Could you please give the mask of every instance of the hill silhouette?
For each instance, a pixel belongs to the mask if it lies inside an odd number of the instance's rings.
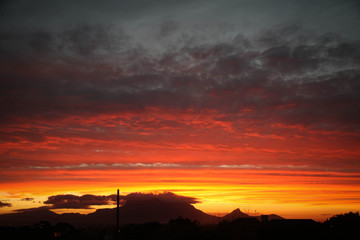
[[[275,220],[279,220],[286,219],[278,215],[274,214],[269,214],[271,215],[267,215],[267,217],[268,221]],[[260,221],[262,221],[261,216],[256,216],[256,220],[257,219]]]
[[[247,218],[250,216],[246,214],[242,212],[241,212],[239,208],[238,208],[234,210],[230,213],[222,217],[221,220],[228,221],[229,221],[229,222],[239,218]]]
[[[119,209],[119,213],[120,223],[141,223],[145,222],[156,221],[162,223],[168,222],[171,218],[172,219],[179,217],[187,218],[198,221],[201,223],[211,223],[217,221],[217,217],[207,214],[197,209],[190,204],[181,202],[176,202],[166,201],[154,198],[155,199],[143,200],[131,200],[127,201],[125,205]],[[95,212],[88,215],[89,220],[92,222],[99,221],[101,218],[101,222],[105,222],[111,224],[115,221],[116,215],[115,209],[100,209]]]
[[[58,221],[58,217],[59,215],[51,211],[46,207],[39,207],[41,208],[36,208],[19,210],[19,212],[7,214],[0,215],[0,225],[3,226],[12,225],[16,226],[25,225],[31,225],[37,222],[44,220],[48,221],[52,223],[56,223]]]
[[[239,218],[249,218],[249,216],[238,209],[236,209],[223,217],[218,217],[205,213],[186,202],[172,201],[156,198],[152,198],[150,199],[133,199],[127,200],[125,204],[119,210],[119,220],[120,224],[138,224],[146,222],[152,222],[167,223],[170,219],[175,219],[179,217],[191,219],[192,221],[196,221],[202,224],[216,224],[222,221],[227,221],[229,222]],[[69,213],[58,214],[51,211],[50,207],[39,207],[41,208],[25,209],[19,210],[15,213],[0,215],[0,226],[10,226],[31,225],[40,221],[46,221],[52,224],[55,224],[59,222],[66,222],[75,225],[94,225],[113,226],[116,222],[116,208],[99,209],[94,212],[89,214]],[[269,219],[282,219],[280,216],[274,215],[269,215]]]
[[[188,218],[199,222],[203,224],[216,223],[220,220],[215,216],[207,214],[197,209],[189,203],[163,200],[154,198],[155,199],[133,200],[128,200],[119,210],[120,222],[121,224],[132,223],[136,224],[145,222],[156,221],[162,223],[168,222],[170,219],[174,219],[179,217]],[[116,208],[106,209],[99,209],[92,213],[88,214],[71,213],[57,214],[53,212],[47,207],[42,207],[38,208],[19,210],[15,213],[0,215],[0,226],[6,226],[11,225],[15,226],[24,225],[31,225],[40,221],[47,221],[52,224],[56,224],[58,222],[67,222],[74,225],[114,225],[116,221]]]

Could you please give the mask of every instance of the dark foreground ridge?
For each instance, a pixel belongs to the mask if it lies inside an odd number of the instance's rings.
[[[350,213],[333,217],[324,223],[316,222],[310,219],[285,219],[274,214],[257,217],[252,217],[237,209],[223,217],[218,217],[204,213],[188,203],[180,202],[164,201],[156,198],[143,200],[128,200],[124,206],[119,208],[119,220],[120,224],[119,231],[116,231],[116,209],[100,209],[90,214],[56,214],[45,207],[23,210],[16,213],[0,215],[0,239],[4,240],[23,239],[78,239],[111,240],[120,239],[124,240],[161,239],[202,239],[206,240],[229,239],[309,239],[348,239],[356,234],[360,226],[360,220],[359,213]]]
[[[316,222],[312,220],[300,219],[301,220],[291,219],[273,219],[269,221],[260,221],[255,218],[240,218],[230,221],[224,220],[217,224],[207,225],[201,225],[198,221],[193,221],[187,218],[179,218],[171,220],[167,223],[153,222],[147,222],[139,224],[122,224],[117,232],[114,227],[94,226],[76,227],[68,223],[58,223],[53,225],[46,221],[41,221],[31,226],[13,227],[0,227],[0,235],[2,240],[34,239],[41,240],[55,240],[59,239],[70,240],[141,240],[149,239],[158,240],[172,239],[176,240],[180,239],[189,240],[233,240],[238,239],[249,240],[272,239],[293,239],[298,240],[303,239],[318,240],[324,239],[328,240],[347,239],[354,239],[360,226],[360,220],[359,213],[353,213],[349,213],[335,216],[323,223]]]

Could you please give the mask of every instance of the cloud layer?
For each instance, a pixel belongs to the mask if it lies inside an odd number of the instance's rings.
[[[0,208],[6,207],[10,207],[13,205],[11,203],[7,203],[0,201]]]
[[[101,196],[88,194],[80,196],[70,194],[58,195],[48,197],[48,200],[43,203],[50,205],[50,209],[87,209],[92,208],[92,206],[108,205],[112,205],[116,204],[117,199],[116,195]],[[196,199],[191,197],[182,196],[169,192],[166,192],[157,194],[149,193],[133,193],[123,196],[125,195],[120,196],[121,205],[122,204],[127,201],[133,201],[144,200],[159,199],[163,201],[172,202],[179,202],[191,204],[200,202]]]
[[[66,195],[61,195],[51,196],[47,198],[49,199],[43,203],[51,205],[51,208],[56,209],[88,209],[92,207],[90,206],[107,205],[114,204],[115,201],[116,203],[116,195],[104,196],[99,196],[87,194],[87,195],[78,196],[70,194],[64,194]]]
[[[27,151],[27,145],[31,156],[35,149],[55,154],[56,150],[65,147],[71,151],[80,152],[73,147],[83,147],[98,154],[119,154],[124,157],[119,162],[127,162],[136,147],[178,149],[195,149],[250,152],[281,153],[288,155],[278,156],[276,164],[287,158],[285,165],[290,165],[296,155],[299,159],[298,165],[307,165],[313,161],[322,162],[325,157],[335,167],[341,154],[345,164],[358,169],[356,162],[359,153],[355,146],[359,144],[360,88],[359,82],[360,42],[332,33],[321,34],[305,29],[299,24],[284,24],[269,28],[248,36],[230,25],[198,26],[186,26],[174,20],[167,20],[150,28],[147,43],[119,27],[105,24],[79,24],[54,33],[49,31],[1,35],[1,66],[1,121],[4,127],[0,134],[6,150],[1,153],[3,158],[20,162],[23,157],[13,155],[17,150]],[[245,163],[225,160],[224,164],[233,165],[253,164],[250,156],[244,156]],[[28,165],[38,166],[43,154],[26,159]],[[150,162],[162,162],[154,157]],[[144,162],[143,158],[130,161]]]
[[[159,30],[159,53],[152,53],[150,49],[131,45],[132,39],[124,32],[101,25],[81,25],[57,34],[42,32],[26,35],[2,37],[2,73],[1,93],[3,122],[12,122],[39,119],[51,120],[73,116],[87,116],[144,111],[154,108],[158,109],[182,111],[214,111],[226,114],[243,114],[246,119],[267,122],[282,122],[293,125],[299,124],[316,128],[358,130],[359,103],[359,86],[358,82],[360,58],[360,41],[346,40],[335,34],[314,35],[306,33],[299,25],[282,26],[267,30],[250,39],[232,31],[232,37],[207,43],[207,39],[211,39],[211,32],[192,32],[188,35],[181,31],[176,33],[176,23],[165,23]],[[215,29],[216,36],[221,36],[220,29]]]

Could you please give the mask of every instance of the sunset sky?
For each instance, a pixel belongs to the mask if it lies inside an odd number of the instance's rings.
[[[220,215],[237,208],[252,215],[275,213],[287,218],[311,218],[321,221],[336,214],[360,210],[360,30],[360,4],[358,0],[296,0],[218,0],[123,0],[119,1],[81,0],[5,0],[0,2],[0,215],[19,209],[42,207],[49,198],[64,194],[83,195],[112,195],[119,188],[123,195],[137,192],[150,193],[172,192],[196,200],[194,206],[208,213]],[[115,207],[107,203],[69,209],[52,207],[54,212],[91,212],[100,207]]]

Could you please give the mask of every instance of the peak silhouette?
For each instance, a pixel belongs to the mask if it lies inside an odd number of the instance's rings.
[[[182,202],[168,201],[161,200],[156,198],[151,199],[139,200],[128,200],[123,207],[122,206],[119,210],[120,223],[140,223],[145,222],[156,221],[162,223],[168,222],[171,218],[172,219],[179,217],[190,218],[188,219],[196,220],[202,223],[207,223],[215,221],[216,217],[205,213],[197,209],[190,204]],[[104,221],[106,221],[107,216],[112,215],[115,217],[115,213],[114,209],[99,209],[94,213],[88,215],[92,216],[96,216],[96,219],[103,218]],[[115,218],[111,218],[112,221]]]
[[[119,224],[138,224],[146,222],[152,222],[167,223],[169,220],[179,218],[187,218],[202,224],[215,224],[224,221],[230,222],[240,218],[249,218],[250,216],[244,213],[237,208],[230,213],[220,218],[206,213],[196,208],[188,202],[162,199],[154,197],[155,198],[131,199],[127,200],[125,204],[119,208]],[[42,207],[38,208],[26,209],[19,210],[15,213],[0,215],[0,226],[7,226],[11,225],[15,226],[24,225],[32,225],[37,222],[42,221],[47,221],[52,224],[55,224],[59,222],[66,222],[75,225],[86,225],[93,226],[97,225],[110,226],[114,226],[116,221],[116,208],[99,209],[92,213],[88,214],[71,213],[57,214],[51,211],[51,209],[47,207]],[[282,219],[282,217],[273,214],[269,216],[269,220],[274,219]]]
[[[239,218],[247,218],[250,216],[246,214],[239,210],[241,209],[238,208],[234,210],[230,213],[226,215],[221,219],[227,221],[232,221]]]
[[[121,224],[134,223],[141,223],[155,221],[162,223],[166,223],[171,219],[175,219],[179,217],[187,218],[205,224],[218,222],[218,218],[214,216],[205,213],[186,202],[169,201],[153,198],[154,199],[132,200],[128,200],[119,210],[119,220]],[[56,214],[46,207],[39,208],[20,210],[16,213],[0,215],[0,225],[3,226],[12,225],[16,226],[21,225],[31,225],[40,221],[47,221],[54,225],[58,222],[67,222],[74,225],[106,225],[111,226],[115,224],[116,214],[116,208],[106,209],[99,209],[92,213],[86,215],[84,214],[72,213]]]

